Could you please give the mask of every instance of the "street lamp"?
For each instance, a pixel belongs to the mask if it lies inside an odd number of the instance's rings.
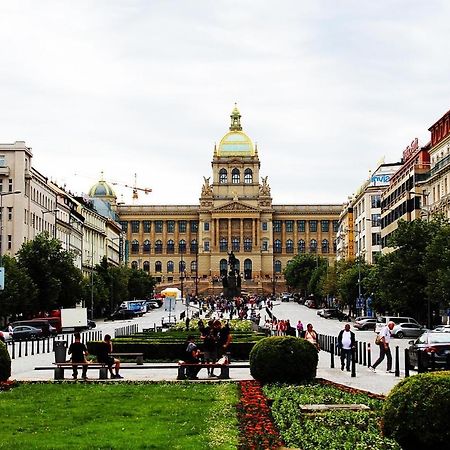
[[[3,245],[3,197],[8,195],[19,194],[22,192],[20,191],[13,191],[11,192],[6,192],[4,193],[0,192],[0,267],[2,267],[2,263]]]

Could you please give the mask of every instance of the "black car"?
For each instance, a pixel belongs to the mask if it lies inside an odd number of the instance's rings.
[[[36,327],[25,325],[19,325],[13,328],[13,334],[12,338],[14,341],[25,340],[32,340],[37,339],[45,337],[44,336],[42,329]]]
[[[321,317],[329,319],[337,319],[340,321],[345,320],[349,320],[349,316],[338,309],[336,308],[330,308],[322,310]]]
[[[121,309],[116,311],[112,314],[108,316],[105,320],[112,320],[110,321],[119,320],[123,320],[132,319],[136,317],[138,317],[137,316],[136,312],[131,310],[125,309]]]
[[[420,352],[421,360],[421,370],[429,369],[432,365],[432,358],[434,358],[435,367],[446,367],[450,368],[450,333],[434,332],[425,332],[414,341],[410,341],[409,353],[410,365],[411,369],[418,366],[418,355]]]

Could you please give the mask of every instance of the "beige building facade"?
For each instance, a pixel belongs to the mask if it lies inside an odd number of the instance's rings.
[[[134,267],[143,269],[157,279],[161,288],[170,285],[181,287],[185,294],[219,293],[222,289],[221,277],[227,272],[228,253],[232,251],[237,259],[244,290],[270,293],[286,289],[281,272],[296,254],[309,253],[331,259],[335,258],[335,239],[342,205],[279,205],[273,203],[268,177],[260,173],[261,163],[257,148],[242,129],[240,113],[236,107],[232,111],[229,130],[213,150],[212,165],[212,175],[204,178],[198,205],[162,205],[156,206],[134,205],[118,205],[117,210],[126,238],[124,247],[126,263]]]

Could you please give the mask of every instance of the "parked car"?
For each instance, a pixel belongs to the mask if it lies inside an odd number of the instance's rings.
[[[328,308],[326,309],[322,309],[317,312],[321,317],[326,318],[335,318],[339,320],[340,321],[345,320],[349,320],[349,316],[341,311],[337,308]]]
[[[426,331],[429,331],[420,325],[415,323],[402,323],[395,325],[391,332],[392,336],[397,338],[410,337],[418,337]]]
[[[36,339],[43,338],[44,336],[42,329],[27,325],[19,325],[13,328],[13,341],[27,340],[31,340]]]
[[[35,319],[16,321],[12,323],[13,330],[18,326],[28,326],[41,329],[42,333],[42,337],[57,336],[57,329],[47,320],[43,319]]]
[[[107,320],[112,320],[110,321],[119,320],[123,320],[132,319],[136,317],[137,317],[136,312],[126,309],[121,309],[116,311],[104,319]]]
[[[6,329],[0,331],[0,338],[3,337],[3,341],[6,342],[12,341],[12,333],[8,331],[7,327]]]
[[[414,341],[410,341],[409,351],[410,365],[411,369],[418,366],[418,353],[421,352],[421,365],[422,369],[428,369],[431,365],[431,355],[434,354],[434,359],[436,367],[446,367],[450,368],[450,333],[445,333],[439,332],[429,331],[424,333]]]
[[[146,303],[148,307],[149,308],[153,309],[158,308],[162,306],[162,302],[161,304],[155,300],[150,300],[146,302]]]
[[[431,331],[436,332],[446,332],[450,333],[450,325],[441,325],[436,327]]]
[[[380,316],[376,318],[378,319],[377,320],[375,329],[376,333],[379,333],[383,327],[387,325],[391,321],[395,323],[395,324],[406,323],[416,323],[414,324],[418,325],[420,324],[413,318],[409,317],[387,316]]]
[[[293,295],[291,293],[287,292],[283,292],[281,295],[281,301],[284,302],[288,302],[292,300],[293,300]]]
[[[376,320],[376,318],[372,317],[357,317],[355,320],[354,327],[359,330],[363,331],[364,330],[375,330]]]

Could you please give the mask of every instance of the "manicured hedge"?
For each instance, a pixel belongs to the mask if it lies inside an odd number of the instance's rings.
[[[393,388],[387,398],[383,408],[383,416],[382,427],[385,434],[397,440],[404,450],[427,449],[439,449],[448,448],[450,440],[450,428],[447,421],[450,416],[450,371],[445,372],[438,372],[416,375],[403,380]]]
[[[1,340],[0,343],[0,381],[7,381],[11,375],[11,360],[6,346]]]

